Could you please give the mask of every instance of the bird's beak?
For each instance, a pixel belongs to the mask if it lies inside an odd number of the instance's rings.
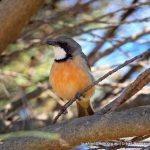
[[[50,45],[54,46],[58,45],[56,41],[54,40],[47,40],[47,44]]]

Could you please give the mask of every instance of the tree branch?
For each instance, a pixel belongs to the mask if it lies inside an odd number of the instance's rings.
[[[110,54],[116,50],[116,49],[125,44],[129,42],[132,42],[140,38],[141,37],[150,33],[150,28],[148,28],[143,31],[137,34],[130,37],[128,37],[121,41],[115,44],[111,47],[107,49],[103,52],[99,53],[96,53],[95,56],[93,56],[90,60],[90,64],[93,65],[94,65],[95,62],[101,58]]]
[[[98,113],[102,114],[101,113],[103,114],[111,112],[115,110],[122,104],[134,95],[139,91],[147,84],[150,82],[150,68],[147,69],[137,77],[138,78],[127,87],[124,90],[117,98],[107,105]]]
[[[110,38],[114,36],[116,31],[120,26],[120,24],[115,26],[111,29],[109,30],[108,30],[105,36],[102,41],[98,43],[91,53],[90,53],[88,57],[89,57],[90,61],[90,64],[93,65],[93,58],[98,55],[96,54],[99,49],[103,46],[105,42],[108,37]],[[137,4],[138,0],[133,0],[130,6],[134,6],[135,7],[131,7],[126,10],[126,12],[124,12],[120,18],[120,21],[118,22],[122,22],[123,21],[129,16],[133,13],[136,7],[134,5],[138,4],[138,2]]]
[[[141,136],[150,134],[150,106],[145,106],[147,107],[141,107],[125,110],[127,111],[116,112],[102,116],[98,115],[89,116],[80,118],[77,118],[60,124],[54,125],[49,126],[41,130],[47,133],[55,133],[59,135],[61,137],[57,140],[53,140],[35,137],[22,137],[10,139],[1,142],[0,147],[1,150],[10,150],[15,149],[20,150],[24,149],[28,150],[32,150],[34,149],[39,150],[68,149],[81,144],[84,143],[102,141],[107,141],[116,139],[120,138],[136,136]]]
[[[117,111],[121,111],[132,108],[140,106],[143,106],[150,105],[150,94],[141,94],[136,97],[137,98],[131,99],[129,100],[124,103],[115,110]]]

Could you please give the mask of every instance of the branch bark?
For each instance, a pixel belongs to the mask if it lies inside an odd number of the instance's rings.
[[[0,30],[0,53],[2,53],[9,43],[14,41],[23,28],[28,22],[29,20],[37,11],[44,2],[44,0],[10,0],[5,0],[0,2]]]
[[[141,94],[136,97],[137,98],[131,99],[127,101],[119,107],[115,110],[117,111],[122,111],[128,109],[130,109],[136,107],[150,105],[150,94]]]
[[[96,115],[79,118],[74,119],[63,123],[49,126],[43,129],[42,130],[42,131],[51,133],[55,133],[59,134],[61,138],[57,140],[53,140],[41,138],[31,137],[25,137],[9,139],[5,141],[1,142],[0,147],[1,150],[13,150],[11,149],[23,150],[21,149],[32,150],[34,149],[39,150],[68,149],[80,144],[90,142],[105,141],[112,140],[125,137],[140,136],[146,135],[150,134],[150,106],[147,106],[143,107],[139,107],[131,109],[125,110],[127,111],[116,112],[109,114],[103,115],[105,116]]]
[[[130,84],[130,85],[126,87],[122,93],[110,103],[103,108],[102,109],[99,113],[102,113],[103,114],[111,112],[116,110],[120,105],[124,103],[130,98],[143,88],[144,86],[150,82],[150,68],[147,69],[137,77],[137,79]]]

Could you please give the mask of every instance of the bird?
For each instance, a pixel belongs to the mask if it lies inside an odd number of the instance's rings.
[[[70,100],[80,93],[95,80],[91,72],[89,63],[88,62],[86,55],[82,52],[82,49],[80,45],[72,38],[68,36],[60,36],[54,39],[49,39],[47,40],[47,44],[51,46],[54,52],[54,61],[51,68],[49,76],[49,81],[52,88],[55,93],[63,100]],[[78,117],[88,116],[89,115],[93,115],[94,113],[90,100],[93,95],[95,91],[95,87],[93,87],[87,91],[84,95],[77,100],[76,101],[77,107]]]

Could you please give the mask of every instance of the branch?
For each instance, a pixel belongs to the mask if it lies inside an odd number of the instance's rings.
[[[130,68],[128,72],[116,81],[118,81],[118,83],[122,83],[126,81],[128,79],[129,79],[132,74],[137,71],[137,70],[142,68],[142,66],[138,64],[137,64],[133,66],[130,66]]]
[[[103,46],[105,42],[108,37],[110,38],[114,36],[116,31],[120,26],[121,25],[117,25],[112,28],[113,29],[108,30],[105,36],[101,42],[99,42],[89,55],[90,64],[93,65],[93,60],[96,55],[97,57],[97,51]],[[124,12],[120,18],[120,21],[118,22],[122,22],[129,16],[134,12],[135,8],[137,8],[137,6],[136,6],[138,3],[137,4],[138,0],[133,0],[131,5],[129,5],[133,7],[128,7],[130,8],[126,9],[125,8],[126,12]],[[124,10],[124,8],[120,9],[123,10]],[[116,11],[117,12],[120,10]]]
[[[150,106],[146,106],[148,107],[141,107],[125,110],[127,111],[116,112],[102,116],[98,115],[89,116],[85,117],[77,118],[60,124],[54,125],[49,126],[41,130],[47,133],[56,133],[61,137],[57,140],[52,140],[44,138],[29,137],[21,137],[17,138],[9,139],[0,143],[0,149],[3,150],[10,150],[14,149],[19,150],[25,149],[27,150],[31,150],[35,149],[38,150],[69,149],[75,146],[79,145],[83,143],[102,141],[108,141],[120,138],[138,136],[142,136],[150,134]]]
[[[120,65],[114,69],[110,71],[103,76],[99,78],[99,79],[95,81],[90,85],[84,89],[81,93],[77,93],[79,94],[77,95],[72,99],[67,102],[61,109],[57,116],[55,118],[53,122],[54,123],[56,123],[57,119],[63,114],[70,105],[73,105],[71,104],[77,100],[75,99],[81,99],[79,98],[85,94],[83,93],[85,93],[91,88],[96,85],[100,82],[105,79],[109,76],[111,75],[120,69],[124,67],[134,61],[141,58],[145,57],[150,54],[150,49],[145,52],[137,56],[136,56],[133,58],[124,62],[124,63]]]
[[[129,15],[133,14],[133,13],[135,10],[135,8],[131,8],[127,10],[122,16],[120,20],[121,21],[125,20]],[[137,3],[138,3],[139,0],[133,0],[131,5],[133,5]]]
[[[135,107],[142,106],[150,105],[150,94],[141,94],[136,97],[137,98],[131,99],[127,101],[116,109],[117,111],[121,111]]]
[[[0,30],[0,53],[4,50],[9,43],[14,41],[23,28],[27,23],[32,16],[36,13],[39,8],[40,7],[41,7],[44,2],[44,0],[10,0],[5,0],[0,2]]]
[[[135,41],[136,40],[145,35],[150,33],[150,28],[149,28],[145,29],[145,30],[130,37],[128,37],[121,41],[115,44],[111,47],[107,49],[103,52],[99,53],[96,53],[94,57],[93,55],[93,59],[92,57],[91,60],[89,56],[90,62],[91,66],[92,65],[98,60],[103,57],[108,55],[115,51],[116,49],[125,44],[129,42]]]
[[[100,114],[103,113],[101,114],[109,113],[116,110],[120,105],[124,103],[130,98],[143,88],[144,86],[150,82],[150,68],[147,69],[137,77],[138,78],[127,87],[124,90],[117,98],[107,105],[99,112]]]
[[[100,53],[99,53],[92,58],[90,59],[89,57],[89,60],[90,64],[94,64],[95,62],[96,61],[101,58],[107,55],[112,53],[114,50],[123,45],[129,42],[134,41],[141,37],[142,36],[143,36],[150,33],[150,28],[149,28],[137,34],[130,37],[126,38],[123,40],[115,44],[111,47],[105,50],[104,52]],[[4,55],[0,56],[0,67],[2,67],[8,64],[17,57],[19,57],[20,54],[22,54],[22,52],[26,52],[30,50],[31,47],[32,49],[32,47],[40,45],[46,41],[46,39],[50,38],[51,36],[51,39],[53,34],[50,34],[52,35],[45,37],[47,38],[40,39],[36,39],[36,42],[31,42],[27,47],[17,50],[16,51],[11,53],[11,54]],[[59,33],[67,31],[68,29],[73,30],[71,29],[75,30],[73,29],[79,26],[78,25],[73,27],[68,27],[63,30],[61,28],[61,31]]]
[[[78,13],[81,12],[79,13],[85,12],[87,7],[92,3],[96,1],[99,1],[97,0],[91,0],[85,3],[75,3],[77,4],[72,7],[70,7],[67,9],[62,10],[57,12],[52,12],[51,16],[50,17],[42,18],[42,20],[38,20],[38,19],[31,21],[26,30],[22,33],[20,37],[23,37],[30,32],[38,28],[44,24],[57,24],[58,22],[63,20],[66,15],[68,18],[72,18],[73,17]],[[58,35],[60,35],[59,33]],[[49,7],[48,8],[49,10]]]

